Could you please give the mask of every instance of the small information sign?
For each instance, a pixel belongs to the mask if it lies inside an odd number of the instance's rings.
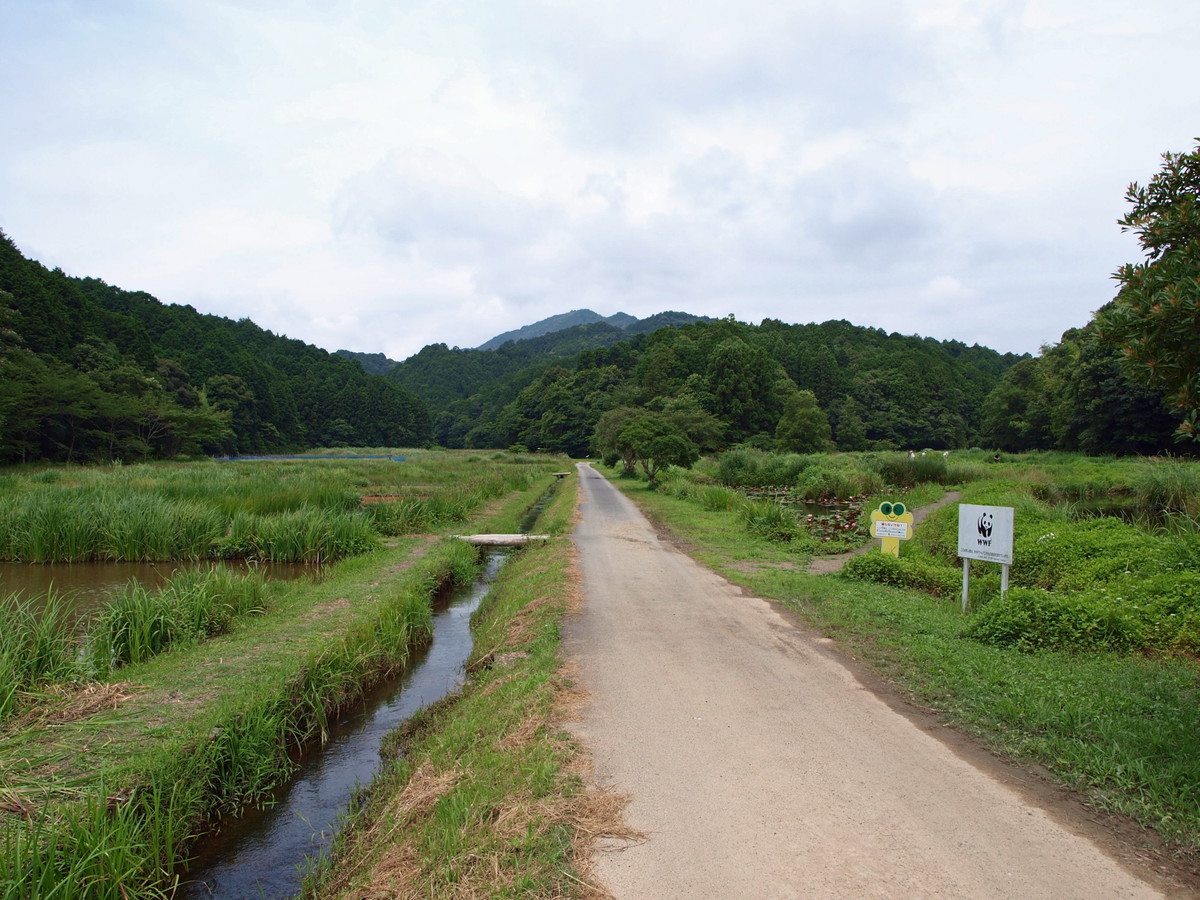
[[[914,517],[901,502],[883,502],[878,509],[871,512],[871,535],[881,539],[881,552],[898,557],[900,541],[911,539]]]
[[[958,556],[963,559],[963,581],[962,604],[964,614],[968,610],[969,590],[970,559],[1001,564],[1001,596],[1007,592],[1009,569],[1013,559],[1014,508],[1004,507],[960,504],[958,528]]]
[[[958,536],[958,557],[1012,565],[1013,553],[1014,508],[960,504],[959,509]]]

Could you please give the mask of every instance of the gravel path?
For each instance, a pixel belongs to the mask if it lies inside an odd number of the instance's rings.
[[[581,464],[581,519],[575,533],[586,585],[583,611],[567,623],[565,646],[591,699],[574,731],[594,756],[597,781],[630,797],[626,820],[647,835],[643,842],[597,847],[596,874],[616,898],[795,898],[805,897],[1133,898],[1163,895],[1142,870],[1119,862],[1088,837],[1088,827],[1048,804],[1037,803],[997,774],[1003,767],[983,765],[928,723],[922,726],[866,687],[828,641],[806,630],[774,604],[748,595],[660,541],[633,504],[586,464]]]

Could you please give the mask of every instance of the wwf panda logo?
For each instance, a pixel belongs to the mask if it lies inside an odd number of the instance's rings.
[[[977,524],[978,533],[984,538],[990,538],[994,525],[993,521],[994,517],[992,513],[985,512],[980,515]]]

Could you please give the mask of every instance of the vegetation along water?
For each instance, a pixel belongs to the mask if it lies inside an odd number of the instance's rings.
[[[410,454],[404,463],[256,463],[236,473],[228,497],[215,488],[225,469],[212,463],[53,472],[99,492],[108,478],[128,484],[148,498],[185,494],[194,502],[227,518],[226,535],[239,516],[286,517],[296,510],[336,508],[371,538],[360,553],[331,566],[320,581],[271,582],[218,569],[174,578],[162,592],[134,588],[111,604],[81,636],[53,601],[35,615],[23,600],[6,604],[1,653],[6,691],[0,731],[0,807],[3,811],[0,882],[5,897],[132,897],[170,894],[176,865],[197,833],[234,811],[265,797],[294,764],[288,749],[327,734],[331,719],[378,679],[401,669],[430,629],[430,599],[440,584],[471,579],[478,556],[466,543],[440,535],[473,523],[487,530],[515,530],[516,521],[545,491],[563,460],[497,454],[487,458],[434,452]],[[353,508],[348,497],[393,495],[402,509],[382,512],[378,503]],[[20,481],[16,493],[34,499],[46,488],[44,476]],[[257,497],[251,484],[277,484]]]

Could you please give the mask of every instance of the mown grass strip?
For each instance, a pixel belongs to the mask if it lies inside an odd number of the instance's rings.
[[[627,479],[615,482],[656,521],[690,546],[695,556],[755,593],[786,603],[917,700],[1003,754],[1021,762],[1040,764],[1099,808],[1126,814],[1168,840],[1171,853],[1194,864],[1200,861],[1200,670],[1193,659],[1113,653],[1026,652],[980,644],[963,636],[969,620],[961,615],[956,598],[938,599],[927,594],[828,576],[810,576],[789,561],[787,553],[740,529],[734,514],[710,511]]]
[[[332,858],[308,878],[303,896],[311,898],[410,897],[588,897],[605,895],[589,881],[585,844],[597,834],[624,834],[619,818],[620,799],[588,788],[583,778],[582,759],[562,724],[574,696],[559,653],[559,623],[577,601],[578,587],[571,546],[564,540],[515,552],[476,617],[471,681],[460,694],[424,712],[396,736],[394,758],[364,796],[362,807],[336,842]],[[566,482],[537,523],[538,530],[561,535],[569,529],[575,493],[573,480]]]

